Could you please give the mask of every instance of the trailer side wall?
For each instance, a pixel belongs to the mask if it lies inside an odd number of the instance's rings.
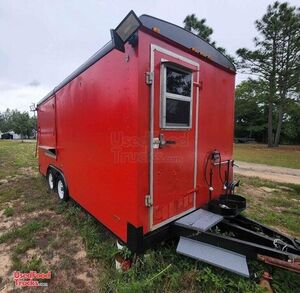
[[[129,45],[124,54],[116,50],[112,51],[66,85],[56,93],[57,153],[57,160],[46,156],[44,150],[40,148],[39,153],[41,166],[40,170],[45,176],[49,163],[62,170],[67,181],[71,197],[108,228],[126,242],[127,222],[135,225],[137,221],[137,162],[130,157],[135,153],[136,145],[131,140],[137,136],[137,59],[135,50]],[[45,104],[41,104],[38,111],[40,128],[45,127],[45,122],[39,118],[43,116],[41,110]],[[42,132],[39,141],[45,140]]]

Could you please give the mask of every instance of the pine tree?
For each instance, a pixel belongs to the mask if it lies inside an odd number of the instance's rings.
[[[215,41],[211,41],[211,36],[213,33],[213,29],[207,25],[206,24],[206,20],[205,18],[201,19],[198,19],[195,14],[187,15],[183,22],[184,23],[184,27],[187,31],[188,30],[197,35],[207,42],[211,44],[213,46],[223,54],[232,62],[235,63],[234,58],[227,53],[225,48],[217,46]]]
[[[296,99],[299,99],[300,79],[300,19],[299,8],[291,6],[287,3],[280,3],[276,1],[273,5],[269,5],[266,13],[261,19],[256,21],[255,23],[259,36],[254,39],[255,50],[249,50],[245,48],[237,50],[237,54],[240,58],[238,64],[239,68],[244,72],[248,73],[257,77],[267,84],[267,89],[266,102],[268,105],[268,146],[271,147],[279,145],[283,119],[289,104],[294,103]],[[275,106],[278,112],[276,131],[273,131],[274,125],[274,114]]]

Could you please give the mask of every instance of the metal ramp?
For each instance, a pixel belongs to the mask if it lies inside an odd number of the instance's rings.
[[[172,227],[172,235],[180,237],[177,249],[177,252],[184,255],[230,271],[249,278],[249,273],[246,258],[258,259],[266,263],[292,271],[300,273],[300,239],[290,237],[260,223],[240,215],[233,217],[224,217],[202,209],[199,209],[175,221]],[[211,229],[214,225],[218,229]]]
[[[219,267],[233,272],[246,277],[249,277],[249,272],[245,256],[232,251],[199,241],[181,236],[176,251],[181,254]],[[173,223],[177,226],[200,232],[205,232],[215,225],[219,223],[224,219],[223,216],[213,213],[203,209],[199,209],[181,218]]]
[[[223,216],[213,213],[203,209],[199,209],[183,217],[176,221],[175,220],[175,225],[179,226],[184,227],[198,231],[206,231],[215,225],[223,220]]]
[[[180,237],[180,240],[177,247],[176,251],[181,254],[219,267],[230,271],[236,273],[245,277],[249,277],[249,271],[246,259],[246,256],[239,254],[235,252],[218,247],[202,242],[184,237]]]

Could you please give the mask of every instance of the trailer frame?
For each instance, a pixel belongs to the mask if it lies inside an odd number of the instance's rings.
[[[186,237],[192,239],[224,249],[238,253],[252,259],[257,259],[272,265],[277,266],[296,272],[300,273],[300,239],[293,238],[285,235],[277,231],[258,222],[241,215],[230,218],[225,218],[219,223],[214,226],[207,231],[197,231],[176,225],[176,222],[172,227],[172,233],[173,237]]]

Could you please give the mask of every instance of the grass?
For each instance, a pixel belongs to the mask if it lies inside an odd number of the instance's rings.
[[[14,209],[10,207],[7,208],[3,211],[5,212],[3,212],[6,217],[12,217],[14,213]]]
[[[0,208],[7,203],[19,198],[19,195],[17,190],[16,189],[12,189],[7,186],[3,186],[1,189],[0,204]]]
[[[37,170],[36,158],[34,157],[35,151],[35,142],[24,142],[18,141],[2,140],[0,143],[0,179],[4,178],[7,176],[15,176],[20,173],[20,168],[27,168],[29,167]]]
[[[247,201],[248,207],[245,213],[248,216],[258,221],[274,227],[287,234],[300,238],[300,227],[299,223],[300,213],[300,186],[291,184],[275,183],[270,181],[262,180],[256,177],[247,177],[239,176],[242,182],[241,186],[238,191],[246,197]],[[273,192],[265,192],[263,188],[268,187]]]
[[[99,281],[99,288],[100,292],[183,292],[181,291],[191,292],[262,292],[255,282],[254,282],[225,271],[193,260],[179,255],[175,253],[175,243],[171,242],[160,247],[156,250],[151,250],[147,251],[145,256],[137,259],[136,263],[128,272],[120,273],[113,268],[113,257],[117,251],[114,245],[115,239],[98,223],[73,202],[70,207],[67,203],[65,213],[67,217],[79,231],[82,238],[86,246],[88,258],[100,260],[104,266]],[[257,262],[253,268],[256,270]]]
[[[42,261],[40,257],[36,257],[26,262],[22,261],[23,256],[25,252],[32,248],[36,247],[36,242],[34,237],[37,232],[43,229],[48,226],[49,226],[50,222],[48,221],[43,221],[34,219],[25,224],[20,227],[11,229],[11,230],[5,233],[0,236],[0,244],[18,239],[21,241],[13,248],[12,255],[12,269],[27,272],[34,270],[38,271],[41,267]]]
[[[33,238],[27,238],[18,243],[14,249],[15,256],[16,255],[18,255],[23,254],[30,249],[35,247],[36,245],[36,240]]]
[[[234,144],[234,156],[235,160],[248,162],[261,164],[265,164],[275,166],[291,168],[300,169],[300,146],[281,146],[277,148],[269,148],[265,145],[261,144]]]
[[[31,239],[36,232],[46,227],[50,224],[49,221],[35,220],[33,220],[25,224],[20,227],[11,229],[7,232],[3,233],[0,237],[0,244],[18,238],[25,240],[26,239]]]
[[[30,260],[26,261],[23,261],[15,255],[13,255],[12,260],[12,269],[17,270],[23,272],[37,271],[38,272],[45,271],[42,264],[42,259],[38,256],[33,256]]]
[[[61,292],[78,292],[72,281],[71,275],[83,273],[84,269],[73,256],[72,240],[79,238],[84,245],[90,268],[94,263],[99,270],[95,277],[96,291],[101,292],[263,292],[257,283],[264,270],[269,271],[273,278],[271,284],[275,292],[296,292],[300,287],[300,280],[299,275],[255,261],[250,261],[249,266],[252,278],[248,279],[180,255],[176,254],[176,242],[170,241],[154,249],[148,250],[145,255],[137,257],[134,266],[126,272],[120,273],[114,269],[114,256],[117,251],[115,244],[116,239],[100,224],[75,203],[72,199],[67,203],[61,203],[47,190],[45,180],[39,176],[30,175],[19,177],[15,180],[11,180],[6,184],[0,185],[0,206],[10,221],[22,215],[25,220],[16,227],[10,228],[0,236],[0,244],[11,248],[11,270],[18,270],[25,271],[36,270],[42,272],[50,269],[53,273],[53,279],[49,284],[49,291],[52,283],[52,290],[60,288]],[[254,178],[240,177],[242,184],[238,192],[246,196],[249,204],[246,214],[252,218],[273,226],[291,235],[300,236],[299,218],[300,204],[300,186],[289,184],[279,184]],[[0,141],[0,164],[5,165],[7,170],[0,169],[0,178],[14,178],[15,174],[20,174],[20,168],[29,168],[36,170],[36,161],[33,157],[35,145],[31,143],[5,142]],[[54,254],[57,255],[63,251],[60,263],[46,267],[46,257],[52,258]],[[41,240],[47,239],[45,248],[38,248]],[[51,211],[53,215],[50,220],[47,215],[43,215],[44,211]],[[65,278],[57,285],[58,280],[63,272],[66,272]],[[35,251],[31,257],[25,257],[29,251]],[[270,188],[271,192],[263,191],[264,186]],[[32,218],[26,220],[27,216]],[[43,213],[33,214],[42,211]]]

